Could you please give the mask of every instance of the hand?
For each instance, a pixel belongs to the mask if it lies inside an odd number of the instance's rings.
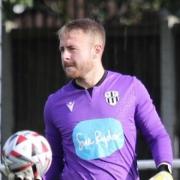
[[[42,178],[40,177],[38,177],[34,179],[35,178],[28,176],[30,177],[22,175],[17,175],[12,173],[8,175],[8,180],[42,180]]]
[[[7,177],[8,179],[9,180],[42,180],[42,177],[41,177],[37,175],[35,176],[34,174],[31,166],[27,168],[24,170],[16,172],[11,172],[7,166],[3,164],[0,164],[0,172],[4,174],[3,175]]]
[[[156,175],[149,179],[150,180],[173,180],[173,178],[171,174],[166,171],[162,171],[156,174]]]

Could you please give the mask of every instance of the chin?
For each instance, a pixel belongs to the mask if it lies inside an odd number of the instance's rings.
[[[76,73],[72,73],[66,72],[65,73],[68,78],[75,79],[77,79],[79,77]]]

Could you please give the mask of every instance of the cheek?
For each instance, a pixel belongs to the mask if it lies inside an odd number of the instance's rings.
[[[93,58],[93,54],[94,55],[92,51],[88,49],[89,50],[84,50],[83,55],[84,59],[88,61]]]
[[[64,67],[64,62],[62,56],[60,57],[60,61],[59,61],[62,66]]]
[[[92,57],[88,57],[90,58],[85,58],[87,59],[83,62],[85,63],[81,63],[84,64],[80,66],[85,70],[83,71],[86,71],[87,72],[91,70],[94,66]]]

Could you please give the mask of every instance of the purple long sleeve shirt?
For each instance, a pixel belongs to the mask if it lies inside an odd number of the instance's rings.
[[[119,74],[108,70],[105,78],[98,85],[93,88],[91,93],[85,89],[76,87],[72,81],[56,92],[49,97],[46,103],[44,112],[45,126],[45,130],[46,136],[52,148],[53,156],[52,164],[46,175],[46,180],[58,179],[67,180],[96,180],[138,180],[139,178],[137,167],[136,151],[137,135],[137,129],[140,129],[151,149],[152,154],[156,164],[157,165],[163,162],[172,163],[172,152],[170,139],[158,115],[150,97],[144,85],[135,77]],[[164,151],[164,146],[167,149]]]

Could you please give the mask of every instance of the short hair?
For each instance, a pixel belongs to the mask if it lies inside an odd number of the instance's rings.
[[[73,30],[77,30],[79,29],[86,33],[92,33],[93,35],[97,35],[101,37],[103,43],[105,46],[106,37],[105,30],[103,26],[104,25],[102,25],[98,22],[92,19],[88,18],[78,18],[80,19],[76,19],[69,22],[63,26],[58,30],[58,35],[60,39],[61,37],[64,33],[67,33]]]

